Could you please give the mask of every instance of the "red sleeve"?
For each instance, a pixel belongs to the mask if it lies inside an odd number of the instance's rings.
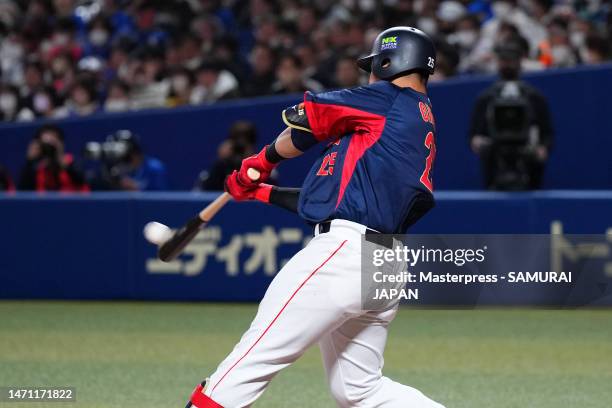
[[[310,127],[315,138],[320,141],[332,138],[337,138],[351,132],[362,133],[379,133],[384,126],[385,120],[385,116],[381,114],[369,112],[365,110],[339,103],[330,98],[318,98],[318,95],[307,92],[304,99],[304,104],[306,113]]]

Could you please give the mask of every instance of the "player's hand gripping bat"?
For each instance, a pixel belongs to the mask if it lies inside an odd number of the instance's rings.
[[[202,226],[206,225],[232,198],[229,193],[225,192],[199,212],[200,213],[188,221],[168,239],[161,242],[156,242],[159,244],[158,255],[159,259],[165,262],[169,262],[176,258],[189,243],[193,240],[200,230]],[[260,179],[260,173],[256,169],[248,168],[247,175],[253,181]],[[158,224],[158,228],[164,228],[165,226]],[[145,228],[145,236],[146,234],[146,227]]]

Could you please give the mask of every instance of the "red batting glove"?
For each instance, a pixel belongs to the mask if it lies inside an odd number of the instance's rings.
[[[264,182],[269,178],[272,171],[277,165],[267,160],[265,154],[267,146],[266,146],[257,154],[243,159],[238,175],[239,180],[243,186],[250,186],[254,187],[256,185]],[[258,180],[254,181],[249,178],[247,172],[250,167],[260,172],[260,176]]]
[[[268,184],[262,183],[263,184],[259,184],[255,191],[254,195],[254,199],[267,204],[270,202],[270,196],[272,189],[273,186]]]
[[[240,181],[239,172],[235,171],[227,177],[225,181],[225,189],[236,201],[257,200],[265,203],[269,203],[269,198],[273,186],[263,183],[252,186],[248,185],[246,186]]]
[[[238,171],[233,171],[225,180],[225,191],[229,193],[236,201],[243,201],[251,199],[257,186],[247,185],[243,184],[240,177]]]

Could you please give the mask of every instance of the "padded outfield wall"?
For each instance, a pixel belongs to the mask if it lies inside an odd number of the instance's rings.
[[[101,193],[86,195],[41,195],[27,193],[0,197],[0,298],[39,299],[117,299],[235,301],[258,301],[279,268],[311,238],[312,229],[292,213],[259,203],[229,203],[174,263],[156,261],[156,249],[144,240],[141,229],[148,221],[155,220],[177,227],[205,204],[214,198],[215,194],[175,193]],[[548,250],[535,255],[546,260],[557,256],[562,268],[574,271],[574,285],[532,284],[514,287],[496,286],[488,288],[471,285],[443,285],[432,287],[420,304],[453,305],[612,305],[612,191],[555,191],[530,193],[437,192],[437,206],[410,231],[414,234],[511,234],[510,239],[523,239],[518,234],[562,234],[567,245],[555,255]],[[568,234],[597,234],[588,249],[581,237]],[[501,248],[502,253],[511,254],[512,248]]]

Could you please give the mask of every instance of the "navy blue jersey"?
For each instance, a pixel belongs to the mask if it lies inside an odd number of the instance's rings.
[[[387,81],[379,81],[369,85],[352,89],[314,94],[306,92],[304,105],[310,128],[315,138],[321,141],[327,140],[329,144],[316,161],[305,179],[300,195],[298,210],[299,216],[312,223],[339,218],[357,222],[384,233],[402,233],[433,205],[432,169],[436,151],[434,138],[435,124],[429,99],[423,94],[408,88],[400,88]]]

